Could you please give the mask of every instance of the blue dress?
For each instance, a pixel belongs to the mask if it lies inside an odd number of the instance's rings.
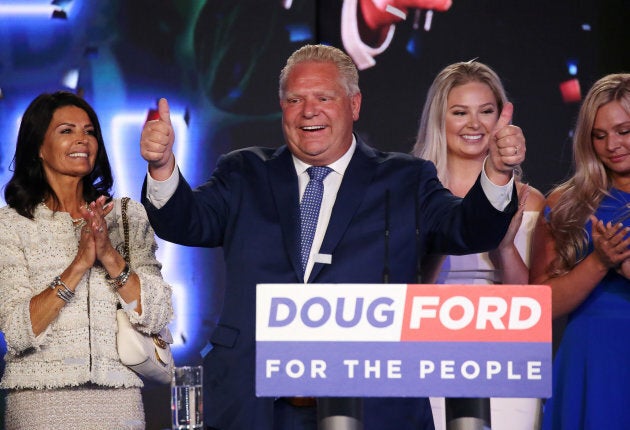
[[[543,430],[575,430],[630,429],[630,281],[611,270],[594,289],[584,302],[569,315],[567,325],[553,364],[553,397],[547,401],[544,407]],[[610,196],[605,197],[595,215],[603,221],[622,222],[630,227],[630,194],[613,189]],[[590,220],[585,227],[589,237],[589,252],[592,252],[591,225]]]

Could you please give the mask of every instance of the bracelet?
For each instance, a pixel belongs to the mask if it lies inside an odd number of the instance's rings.
[[[131,270],[128,264],[125,262],[125,266],[121,273],[115,278],[111,277],[108,273],[105,276],[106,280],[110,286],[117,290],[124,286],[127,282],[131,274]]]
[[[49,285],[49,289],[50,287],[53,291],[57,287],[59,287],[56,292],[56,296],[68,303],[72,300],[75,295],[74,291],[68,288],[66,284],[61,280],[60,276],[56,276]]]

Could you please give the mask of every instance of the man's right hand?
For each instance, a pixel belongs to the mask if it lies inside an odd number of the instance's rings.
[[[149,163],[149,172],[152,178],[156,180],[161,181],[168,179],[171,175],[174,169],[175,161],[174,155],[172,150],[175,137],[173,128],[171,123],[169,106],[166,98],[161,98],[158,103],[159,118],[155,120],[147,121],[144,126],[141,134],[140,149],[141,156]]]

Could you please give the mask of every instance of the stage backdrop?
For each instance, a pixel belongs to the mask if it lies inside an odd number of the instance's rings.
[[[220,153],[251,145],[277,146],[283,143],[277,94],[278,74],[288,55],[302,44],[322,42],[351,51],[353,29],[360,0],[182,0],[175,1],[123,0],[4,0],[0,2],[0,184],[9,180],[19,116],[38,93],[65,89],[81,94],[98,112],[115,174],[115,195],[138,199],[146,166],[139,155],[138,145],[141,126],[159,97],[168,97],[177,135],[176,151],[179,165],[190,182],[196,184],[208,178]],[[391,31],[389,43],[360,70],[360,83],[363,93],[363,108],[355,129],[368,143],[383,150],[411,151],[426,90],[437,72],[451,62],[476,58],[492,66],[502,78],[515,108],[514,123],[522,127],[528,142],[527,160],[524,166],[526,179],[544,192],[568,174],[570,167],[570,138],[580,96],[561,89],[561,84],[579,86],[583,94],[594,81],[605,73],[630,70],[626,46],[630,37],[628,23],[630,8],[628,0],[570,0],[514,2],[499,0],[454,0],[449,10],[442,12],[412,9]],[[175,339],[174,351],[178,365],[200,363],[221,305],[223,280],[220,251],[186,248],[159,241],[164,277],[173,284],[176,317],[171,326]],[[163,404],[164,388],[146,388],[148,428],[168,427],[168,406]]]

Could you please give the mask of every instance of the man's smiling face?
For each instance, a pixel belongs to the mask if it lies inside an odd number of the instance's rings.
[[[351,147],[353,123],[359,118],[361,99],[361,93],[350,96],[343,84],[337,68],[333,63],[323,62],[304,62],[294,66],[287,78],[284,90],[284,98],[280,100],[283,116],[283,130],[288,147],[297,158],[311,165],[328,165],[340,158]]]

